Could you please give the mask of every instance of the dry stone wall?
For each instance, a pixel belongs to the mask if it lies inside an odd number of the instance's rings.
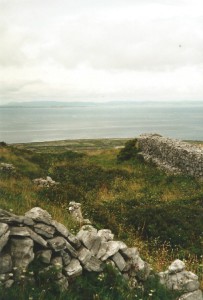
[[[176,174],[181,173],[193,176],[198,178],[203,179],[203,151],[202,149],[185,142],[178,140],[164,137],[160,135],[156,134],[144,134],[139,136],[138,141],[138,146],[145,160],[150,160],[162,169],[166,170],[170,173]]]
[[[51,215],[46,211],[37,206],[29,211],[23,216],[18,216],[10,212],[0,209],[0,284],[5,288],[9,288],[14,284],[26,280],[34,284],[39,274],[52,274],[51,279],[58,285],[61,290],[67,290],[70,282],[76,277],[82,275],[83,271],[95,272],[99,273],[103,271],[105,264],[110,264],[118,270],[129,282],[129,286],[135,287],[141,284],[151,276],[151,269],[148,263],[142,260],[140,256],[137,248],[130,248],[123,242],[114,240],[114,236],[109,229],[98,230],[91,225],[83,225],[77,235],[73,235],[64,225],[52,219]],[[171,290],[177,290],[182,292],[181,300],[203,300],[202,293],[199,287],[198,277],[194,274],[185,270],[185,264],[177,259],[166,271],[158,274],[160,278],[161,283]],[[36,272],[27,272],[29,266],[37,260],[41,262],[41,269]],[[70,204],[70,207],[79,207],[75,202]]]

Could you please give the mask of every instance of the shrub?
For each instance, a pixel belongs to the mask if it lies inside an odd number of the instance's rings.
[[[122,162],[128,160],[129,160],[135,157],[138,152],[138,150],[136,146],[137,142],[137,139],[132,139],[134,140],[131,140],[127,142],[126,143],[124,148],[120,150],[119,154],[117,156],[117,160],[118,162]]]

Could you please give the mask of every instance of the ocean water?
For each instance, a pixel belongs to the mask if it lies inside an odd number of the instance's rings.
[[[170,104],[139,104],[135,103],[121,104],[114,104],[104,104],[76,106],[52,107],[0,107],[0,141],[10,143],[45,141],[72,139],[101,138],[133,138],[143,133],[158,133],[173,138],[195,140],[203,140],[203,103],[187,103],[187,105]]]

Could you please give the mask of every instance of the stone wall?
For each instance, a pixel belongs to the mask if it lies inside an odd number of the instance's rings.
[[[142,134],[138,139],[138,146],[145,160],[149,160],[153,162],[162,169],[171,173],[176,174],[181,173],[193,176],[198,178],[203,179],[203,150],[198,147],[185,142],[173,139],[163,137],[157,134]]]
[[[98,230],[91,225],[82,226],[77,235],[73,235],[64,225],[52,219],[51,215],[46,211],[37,206],[29,211],[23,216],[18,216],[10,212],[0,209],[0,283],[4,288],[8,288],[17,283],[28,281],[35,284],[39,274],[52,274],[52,280],[58,285],[61,290],[66,290],[73,279],[78,276],[82,275],[83,271],[95,272],[99,273],[103,271],[105,264],[110,264],[120,272],[129,283],[129,287],[135,287],[142,284],[152,275],[152,271],[148,263],[142,260],[140,256],[137,248],[130,248],[123,242],[114,240],[114,236],[109,229]],[[160,282],[165,285],[168,289],[181,291],[181,300],[203,300],[202,293],[199,287],[198,277],[194,274],[185,270],[185,266],[183,262],[177,260],[170,265],[167,271],[157,274],[160,278]],[[28,270],[29,265],[36,261],[41,261],[41,269],[35,272]],[[75,203],[71,203],[71,207],[79,208]]]

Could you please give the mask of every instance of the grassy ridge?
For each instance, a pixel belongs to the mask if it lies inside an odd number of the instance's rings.
[[[162,270],[174,259],[178,257],[185,260],[188,268],[199,274],[201,281],[203,263],[202,258],[203,224],[202,220],[203,210],[203,184],[191,177],[183,176],[169,176],[158,170],[152,165],[146,164],[136,156],[127,161],[118,162],[117,157],[120,151],[118,147],[122,146],[126,140],[101,140],[69,142],[58,143],[22,144],[4,147],[0,148],[1,161],[15,164],[17,171],[16,175],[1,175],[0,188],[0,207],[12,210],[16,213],[23,213],[34,206],[39,206],[50,211],[54,218],[63,223],[73,230],[77,228],[67,211],[68,203],[73,200],[81,202],[85,215],[91,219],[98,228],[107,227],[116,233],[117,237],[125,241],[129,245],[138,246],[143,257],[157,270]],[[32,184],[32,179],[48,175],[61,183],[58,187],[47,190],[40,190]]]

